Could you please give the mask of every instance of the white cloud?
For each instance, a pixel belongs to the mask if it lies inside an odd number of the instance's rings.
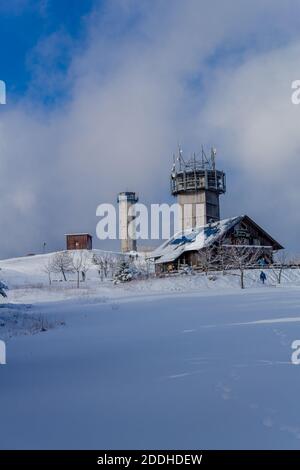
[[[61,44],[56,34],[37,46],[32,64],[36,69],[34,85],[38,91],[47,88],[62,90],[67,84],[71,99],[59,103],[50,111],[37,104],[37,94],[30,93],[27,99],[12,107],[7,107],[1,117],[0,162],[2,192],[5,196],[0,205],[0,216],[6,231],[0,233],[2,255],[38,250],[46,239],[49,248],[56,248],[63,244],[63,233],[75,230],[96,230],[95,210],[99,203],[115,201],[117,191],[129,189],[137,190],[144,201],[159,202],[169,197],[169,174],[172,153],[179,141],[192,152],[202,144],[218,144],[223,167],[236,167],[240,178],[229,181],[225,211],[245,212],[249,205],[239,197],[239,207],[233,191],[245,186],[245,193],[256,186],[255,204],[260,195],[274,194],[273,177],[278,184],[282,175],[288,181],[288,174],[284,172],[284,150],[289,146],[289,169],[296,160],[298,141],[295,122],[285,117],[288,112],[296,118],[300,109],[291,108],[290,83],[297,71],[293,61],[298,52],[297,19],[292,10],[286,13],[291,4],[267,0],[254,2],[186,1],[170,1],[143,2],[129,1],[112,2],[106,11],[95,11],[86,22],[87,36],[84,45],[70,44],[68,39],[62,43],[72,52],[72,61],[65,75],[53,73]],[[19,188],[30,188],[33,203],[29,213],[17,215],[13,201],[18,200]],[[272,230],[269,201],[250,211],[265,220]],[[281,207],[281,220],[283,226],[296,208],[285,211]],[[290,206],[297,200],[293,186],[293,196],[285,189]],[[269,172],[272,177],[259,177],[258,172]],[[50,67],[43,67],[43,62],[48,60],[50,50]],[[265,18],[267,13],[270,22],[266,25]]]
[[[300,222],[299,208],[300,196],[299,178],[300,170],[300,136],[299,132],[300,116],[300,107],[291,103],[292,81],[300,77],[299,61],[300,41],[266,53],[256,55],[237,67],[219,70],[214,77],[214,85],[207,92],[207,103],[200,117],[200,122],[204,123],[209,134],[217,136],[219,145],[227,156],[227,160],[240,179],[234,182],[234,186],[239,195],[237,204],[233,201],[232,206],[237,209],[242,206],[250,213],[259,217],[260,221],[276,232],[283,242],[295,249],[297,245],[297,228]],[[229,192],[227,200],[231,201]]]

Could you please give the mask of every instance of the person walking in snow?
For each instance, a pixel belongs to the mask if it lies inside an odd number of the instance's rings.
[[[265,272],[261,271],[260,275],[260,279],[263,284],[264,284],[266,280],[266,276]]]

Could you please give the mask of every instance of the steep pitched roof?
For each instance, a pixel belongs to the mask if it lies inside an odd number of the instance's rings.
[[[172,237],[151,253],[150,257],[155,259],[157,263],[163,263],[175,261],[182,253],[190,251],[197,251],[210,246],[220,240],[227,232],[241,221],[244,220],[251,224],[263,234],[269,241],[271,246],[275,249],[280,249],[284,248],[269,235],[251,219],[245,215],[244,215],[222,220],[214,223],[185,230],[177,233]]]
[[[271,237],[269,233],[268,233],[260,226],[255,222],[249,216],[245,215],[243,216],[243,220],[247,222],[253,226],[265,236],[269,241],[274,250],[277,250],[284,249],[284,247],[272,237]]]

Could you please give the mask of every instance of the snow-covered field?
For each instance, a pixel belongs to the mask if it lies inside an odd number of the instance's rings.
[[[47,285],[47,276],[40,271],[45,257],[0,261],[0,275],[10,286],[8,307],[3,304],[0,312],[17,309],[20,315],[42,318],[52,327],[38,334],[17,335],[7,340],[7,365],[0,367],[0,388],[1,418],[0,445],[1,449],[78,448],[204,449],[209,448],[300,448],[300,423],[298,391],[300,387],[300,367],[291,364],[292,342],[300,337],[300,276],[297,270],[286,271],[280,287],[269,272],[266,287],[259,284],[257,271],[247,272],[245,291],[239,290],[237,276],[197,276],[139,281],[115,286],[109,281],[101,283],[96,273],[89,272],[86,284],[78,290],[72,282]]]

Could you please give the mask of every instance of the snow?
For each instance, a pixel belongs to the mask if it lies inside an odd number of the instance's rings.
[[[300,383],[300,368],[291,363],[292,343],[300,337],[300,270],[284,270],[282,284],[278,286],[272,273],[267,271],[267,283],[264,287],[259,281],[259,270],[246,272],[246,290],[238,289],[238,273],[186,276],[130,282],[114,286],[111,281],[100,282],[96,271],[89,271],[84,287],[77,289],[72,281],[47,286],[47,276],[41,271],[48,254],[26,258],[0,261],[1,278],[9,284],[9,305],[1,304],[0,315],[5,311],[30,319],[43,318],[51,327],[46,331],[34,335],[25,324],[26,335],[19,331],[7,341],[7,365],[0,367],[1,413],[0,448],[5,449],[133,449],[212,449],[216,448],[227,449],[298,449],[300,442],[300,417],[297,412]]]
[[[224,219],[220,221],[202,226],[184,230],[177,233],[167,241],[151,253],[151,257],[155,258],[157,263],[171,262],[177,259],[183,252],[190,251],[197,251],[209,246],[221,238],[230,228],[238,223],[245,216],[238,216],[228,219]]]
[[[0,340],[7,340],[13,336],[22,335],[31,335],[46,331],[59,325],[62,326],[65,322],[57,322],[59,321],[52,322],[47,319],[43,314],[29,304],[4,304],[0,305]]]

